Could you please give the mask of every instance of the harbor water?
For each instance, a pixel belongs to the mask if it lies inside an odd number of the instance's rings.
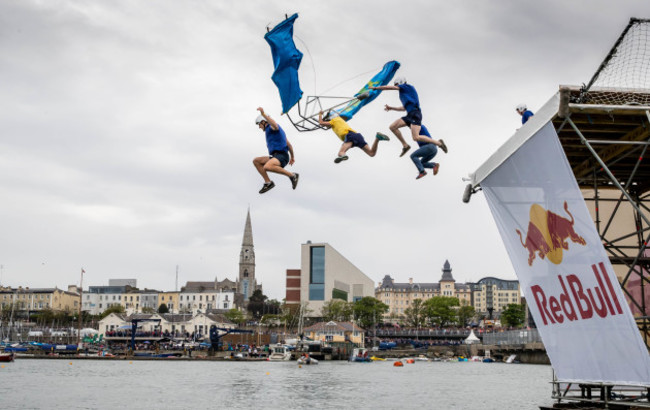
[[[294,361],[284,362],[172,361],[86,360],[62,359],[58,360],[18,359],[12,363],[6,363],[0,369],[0,396],[3,409],[183,409],[188,408],[251,409],[337,409],[344,408],[367,409],[537,409],[539,405],[551,404],[551,366],[542,365],[468,362],[421,362],[395,367],[391,361],[367,363],[321,362],[317,365],[299,367]]]

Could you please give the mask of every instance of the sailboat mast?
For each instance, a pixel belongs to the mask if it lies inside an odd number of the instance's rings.
[[[84,270],[85,269],[81,268],[80,288],[79,289],[79,311],[78,313],[79,315],[77,333],[77,349],[79,349],[80,345],[81,336],[82,316],[82,308],[83,278]]]

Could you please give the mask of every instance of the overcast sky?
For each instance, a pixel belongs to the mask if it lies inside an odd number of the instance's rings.
[[[250,206],[256,256],[256,275],[269,298],[284,299],[286,269],[300,268],[300,245],[308,241],[329,243],[376,282],[388,274],[398,281],[438,282],[445,259],[450,261],[454,278],[462,283],[488,276],[516,278],[482,193],[474,196],[469,204],[462,204],[463,176],[474,171],[521,125],[514,106],[523,101],[535,112],[564,84],[586,84],[631,17],[650,18],[646,1],[383,1],[134,1],[2,0],[0,6],[0,281],[1,285],[62,288],[79,283],[81,267],[85,268],[84,286],[107,285],[110,278],[136,278],[140,287],[174,291],[176,266],[180,268],[178,282],[236,279],[246,213]],[[280,97],[270,78],[273,68],[270,49],[263,38],[267,27],[298,11],[294,29],[297,47],[305,53],[300,73],[304,95],[352,96],[389,59],[401,62],[400,72],[419,92],[425,126],[449,146],[449,154],[439,153],[440,174],[415,181],[417,171],[408,156],[399,158],[400,145],[396,139],[381,143],[374,159],[353,148],[348,162],[333,164],[340,142],[331,131],[297,132],[281,113]],[[263,181],[252,165],[252,158],[266,154],[264,135],[253,123],[260,105],[285,129],[297,156],[292,170],[301,174],[298,190],[292,191],[288,178],[273,175],[277,187],[263,195],[257,194]],[[371,142],[376,131],[386,132],[399,113],[382,111],[384,104],[399,105],[397,92],[385,91],[349,123]]]

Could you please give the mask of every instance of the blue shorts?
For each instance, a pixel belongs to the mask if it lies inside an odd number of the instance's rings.
[[[421,126],[422,124],[422,114],[420,110],[414,110],[412,111],[407,113],[406,117],[402,117],[402,119],[408,126],[415,125]]]
[[[288,164],[290,159],[289,154],[287,151],[273,151],[270,156],[269,158],[276,158],[280,162],[280,166],[283,168]]]
[[[352,132],[348,132],[348,133],[345,138],[344,142],[351,142],[353,147],[357,147],[362,148],[367,145],[367,143],[361,134]]]

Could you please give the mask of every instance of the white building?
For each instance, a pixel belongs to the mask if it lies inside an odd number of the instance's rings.
[[[306,316],[319,317],[324,304],[333,299],[339,299],[349,302],[354,302],[364,297],[375,297],[373,280],[367,276],[336,250],[327,243],[313,243],[309,241],[301,246],[301,270],[287,270],[287,291],[286,298],[287,304],[298,306],[302,303],[306,303],[307,311]]]
[[[228,310],[234,307],[234,292],[225,292],[209,289],[203,289],[205,290],[185,291],[181,292],[179,296],[179,311],[193,314],[204,313],[214,310]]]

